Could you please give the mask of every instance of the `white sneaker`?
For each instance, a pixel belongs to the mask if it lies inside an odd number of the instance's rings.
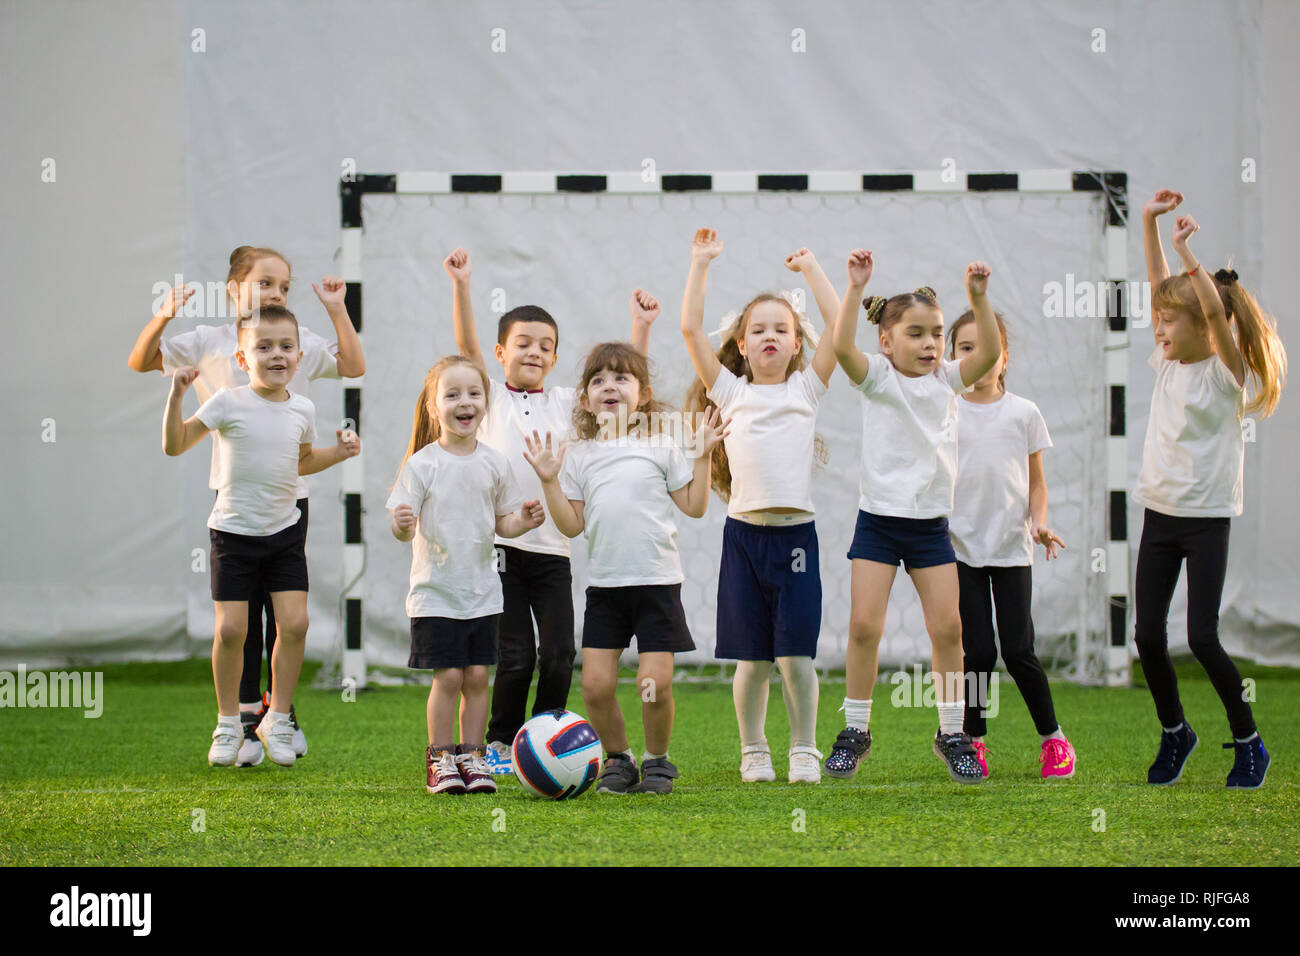
[[[775,772],[771,759],[770,750],[766,747],[742,748],[741,777],[743,782],[773,782],[776,778]]]
[[[231,766],[235,764],[242,738],[242,734],[240,730],[218,724],[212,735],[212,742],[208,755],[208,763],[213,766]]]
[[[789,753],[789,766],[788,779],[790,783],[801,782],[819,784],[821,780],[821,764],[822,754],[813,747],[792,747]]]
[[[308,747],[305,735],[297,721],[292,705],[289,712],[289,719],[293,729],[292,746],[296,757],[300,758],[306,755],[308,751]]]
[[[292,766],[295,762],[296,756],[293,746],[293,726],[287,715],[273,723],[269,713],[258,726],[256,732],[272,761],[283,766]]]

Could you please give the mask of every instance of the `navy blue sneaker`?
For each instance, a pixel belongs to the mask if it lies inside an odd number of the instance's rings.
[[[833,745],[831,754],[825,761],[824,769],[828,775],[841,778],[851,778],[857,773],[860,762],[870,756],[871,738],[870,731],[861,731],[847,726],[837,737]]]
[[[984,782],[986,778],[977,758],[976,752],[970,737],[963,732],[945,735],[941,731],[936,734],[933,750],[944,761],[952,779],[956,782],[967,784]]]
[[[1168,785],[1177,782],[1181,776],[1185,763],[1198,744],[1198,738],[1185,720],[1181,728],[1174,732],[1162,731],[1160,746],[1156,759],[1148,771],[1148,783],[1158,785]]]
[[[1262,739],[1256,734],[1252,740],[1244,743],[1230,742],[1223,745],[1224,749],[1235,748],[1234,765],[1227,778],[1226,785],[1228,789],[1257,789],[1263,785],[1270,762],[1270,758],[1262,743]]]

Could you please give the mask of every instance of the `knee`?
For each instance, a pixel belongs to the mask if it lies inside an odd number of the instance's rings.
[[[475,666],[463,671],[461,686],[462,693],[475,695],[486,693],[488,686],[488,673],[486,667]]]
[[[304,642],[308,626],[308,616],[305,610],[299,613],[286,614],[277,619],[277,640],[292,642]]]
[[[990,672],[996,667],[997,657],[996,648],[968,648],[963,645],[963,656],[966,669],[972,672]]]
[[[927,625],[932,642],[935,647],[942,647],[946,649],[962,649],[962,631],[960,617],[956,612],[950,614],[946,614],[927,621]]]
[[[638,675],[638,693],[643,704],[652,705],[670,704],[672,700],[672,673],[670,669],[667,673],[652,671]]]
[[[883,626],[875,618],[860,614],[858,615],[851,615],[849,625],[849,641],[861,648],[873,648],[878,645],[883,634]]]
[[[582,680],[582,692],[584,701],[589,706],[593,704],[605,704],[615,696],[616,677],[610,676],[597,675],[584,669]]]
[[[459,668],[447,668],[434,673],[433,689],[452,693],[459,693],[464,686],[465,678],[465,671]]]
[[[219,622],[216,632],[216,639],[225,650],[242,648],[247,636],[247,627],[227,621]]]

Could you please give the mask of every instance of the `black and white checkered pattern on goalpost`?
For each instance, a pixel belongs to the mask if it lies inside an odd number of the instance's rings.
[[[439,262],[457,244],[471,248],[478,329],[487,351],[492,322],[509,307],[535,301],[552,310],[561,326],[561,359],[548,383],[575,385],[579,358],[594,340],[627,337],[626,298],[639,285],[660,297],[664,313],[651,337],[657,393],[677,406],[691,378],[677,334],[677,306],[696,226],[717,227],[727,249],[711,270],[706,325],[776,283],[802,290],[802,279],[780,268],[780,258],[802,244],[811,247],[838,288],[843,288],[842,257],[852,246],[877,244],[876,291],[886,295],[927,283],[938,290],[949,321],[966,308],[960,278],[966,261],[983,257],[994,264],[993,302],[1009,321],[1008,387],[1041,405],[1055,444],[1047,459],[1052,525],[1070,545],[1059,561],[1035,563],[1035,616],[1044,662],[1080,681],[1126,683],[1129,677],[1125,393],[1127,370],[1126,260],[1127,176],[1121,172],[1038,170],[989,173],[728,172],[705,174],[412,173],[358,175],[340,182],[342,219],[341,269],[358,332],[367,317],[370,376],[364,453],[343,464],[346,523],[340,676],[364,685],[367,665],[401,665],[405,656],[407,623],[401,610],[408,556],[392,548],[383,503],[409,432],[410,413],[425,370],[440,356],[456,350],[450,332],[450,284]],[[852,530],[859,448],[857,398],[834,378],[817,429],[831,448],[830,460],[815,476],[825,607],[819,665],[841,667],[847,632],[848,569],[843,557]],[[714,499],[705,520],[678,522],[687,581],[682,594],[699,651],[690,661],[711,662],[715,581],[723,507]],[[899,585],[893,590],[882,662],[929,661],[928,640],[913,589]],[[1104,322],[1047,316],[1042,303],[1048,282],[1095,284]],[[346,387],[344,416],[362,428],[361,379]],[[584,559],[580,538],[574,550],[575,599],[580,625]],[[1018,224],[1057,222],[1062,224],[1024,239]],[[819,329],[822,321],[805,290],[806,311]],[[586,318],[595,308],[603,317],[595,326]]]

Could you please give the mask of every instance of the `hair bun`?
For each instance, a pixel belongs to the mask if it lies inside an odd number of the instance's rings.
[[[1238,278],[1237,271],[1230,269],[1219,269],[1214,275],[1215,280],[1222,285],[1229,285],[1236,282]]]
[[[937,296],[934,290],[928,286],[922,286],[913,291],[915,295],[926,297],[937,302]]]
[[[246,245],[241,245],[231,252],[229,259],[229,265],[234,266],[237,260],[237,259],[247,252],[252,250],[253,247]]]
[[[882,296],[868,296],[862,300],[862,304],[866,308],[868,320],[875,324],[879,325],[887,299]]]

